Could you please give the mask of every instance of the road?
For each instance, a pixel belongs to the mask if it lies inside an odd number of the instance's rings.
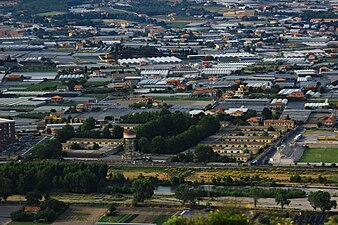
[[[290,148],[290,145],[295,136],[303,132],[305,128],[297,126],[293,130],[289,132],[281,138],[271,147],[265,151],[254,160],[252,161],[257,163],[254,164],[257,165],[264,165],[268,164],[269,160],[269,159],[273,157],[277,150],[280,146],[289,146]],[[292,150],[293,149],[289,150],[292,151]]]

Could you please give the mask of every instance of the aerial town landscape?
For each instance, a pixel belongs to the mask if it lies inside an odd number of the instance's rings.
[[[148,225],[338,225],[338,220],[338,52],[338,0],[74,0],[0,0],[0,225],[119,225],[123,224]]]

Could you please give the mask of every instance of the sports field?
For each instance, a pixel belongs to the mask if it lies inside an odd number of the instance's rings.
[[[299,162],[314,162],[333,163],[338,163],[338,148],[311,148],[306,150],[305,150],[304,154],[301,158]]]

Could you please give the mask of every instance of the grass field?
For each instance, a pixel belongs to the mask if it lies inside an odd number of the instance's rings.
[[[337,163],[338,161],[338,148],[333,148],[335,149],[329,148],[310,148],[305,151],[303,156],[302,157],[299,162],[314,162],[333,163]]]

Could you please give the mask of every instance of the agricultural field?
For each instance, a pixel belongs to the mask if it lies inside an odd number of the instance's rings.
[[[129,208],[119,207],[117,212],[124,214],[139,215],[130,222],[133,223],[153,223],[159,225],[160,225],[164,222],[171,216],[175,214],[178,210],[179,209],[171,208],[160,208],[154,207],[149,210],[149,208],[145,207],[146,208],[139,207],[135,207]]]
[[[193,181],[201,181],[210,182],[214,178],[227,176],[231,176],[233,178],[239,178],[243,176],[253,176],[257,175],[261,177],[270,178],[274,179],[278,183],[285,184],[289,184],[290,177],[296,173],[304,177],[310,177],[314,179],[320,175],[335,183],[338,182],[337,177],[337,172],[323,169],[301,169],[295,168],[291,169],[283,168],[224,168],[197,169],[175,168],[153,167],[130,167],[116,166],[110,168],[109,172],[114,173],[123,173],[124,176],[130,179],[133,179],[137,177],[141,174],[144,176],[150,176],[157,177],[160,179],[168,179],[172,176],[184,176],[186,180]]]
[[[89,207],[71,206],[68,210],[59,217],[53,224],[56,225],[91,225],[95,224],[102,215],[106,212],[106,208],[101,207],[97,207],[93,208],[94,207]]]
[[[315,163],[313,162],[320,163],[320,162],[327,163],[337,163],[338,161],[338,148],[310,148],[305,151],[303,156],[302,157],[299,162],[304,162]]]
[[[112,216],[103,216],[97,221],[100,222],[117,223],[129,223],[139,215],[135,214],[118,214],[120,215]]]
[[[43,82],[36,84],[23,85],[17,86],[21,88],[22,88],[26,87],[25,91],[55,91],[57,86],[61,85],[61,82],[57,81],[45,81],[47,82]]]

